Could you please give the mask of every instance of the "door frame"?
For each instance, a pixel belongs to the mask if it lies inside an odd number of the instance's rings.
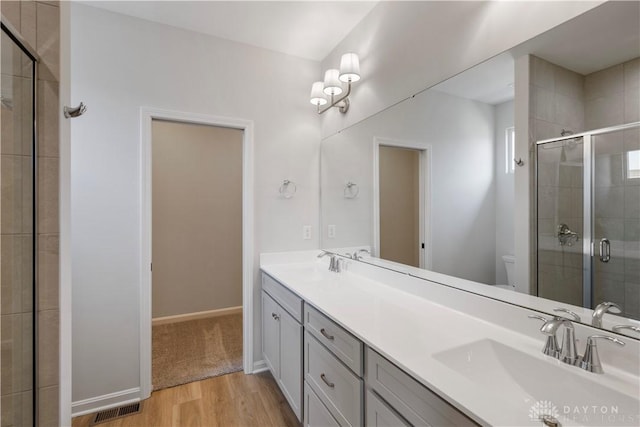
[[[372,255],[379,257],[380,247],[380,195],[379,154],[380,146],[386,146],[416,150],[420,152],[419,163],[419,232],[425,247],[421,250],[419,260],[419,268],[432,269],[431,196],[431,170],[432,146],[426,142],[374,136],[373,141],[373,222],[373,240]]]
[[[140,370],[141,400],[150,397],[152,389],[152,283],[151,271],[152,249],[151,243],[152,235],[152,162],[152,120],[157,119],[178,122],[230,128],[243,131],[242,168],[242,211],[243,215],[242,226],[242,278],[243,312],[243,369],[245,373],[253,373],[253,310],[254,234],[254,183],[253,176],[254,126],[253,121],[242,119],[166,110],[141,106],[140,113],[140,183],[140,201],[141,205],[140,224],[141,235],[140,270]]]

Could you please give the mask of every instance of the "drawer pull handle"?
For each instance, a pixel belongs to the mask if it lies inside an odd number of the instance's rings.
[[[331,388],[334,388],[335,386],[335,384],[331,382],[329,382],[326,378],[325,374],[323,372],[320,376],[321,378],[325,383],[325,384]]]
[[[280,316],[278,314],[274,313],[272,313],[273,320],[274,318],[276,321],[280,319]]]
[[[320,331],[323,336],[330,340],[334,340],[334,336],[333,335],[329,335],[323,327]]]

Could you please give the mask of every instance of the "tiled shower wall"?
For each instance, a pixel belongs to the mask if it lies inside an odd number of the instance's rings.
[[[59,83],[59,35],[60,31],[59,6],[57,1],[15,1],[1,0],[0,5],[1,13],[39,55],[37,90],[38,172],[38,216],[37,220],[38,260],[37,270],[38,300],[38,349],[39,353],[37,370],[38,382],[38,400],[39,426],[58,426],[59,396],[59,305],[58,296],[59,284],[58,269],[59,241],[58,201],[59,135],[58,129],[59,111],[58,101]],[[2,398],[2,421],[11,420],[10,411],[22,409],[12,405],[19,402],[14,399],[6,399]]]
[[[608,237],[612,242],[613,261],[606,263],[595,263],[594,272],[595,279],[594,300],[596,304],[602,301],[612,301],[624,306],[626,316],[638,318],[640,314],[640,243],[640,179],[628,179],[625,168],[627,151],[640,149],[640,134],[638,129],[594,137],[595,167],[595,236]],[[640,120],[640,58],[583,76],[536,57],[531,57],[531,95],[530,116],[533,141],[559,136],[562,129],[578,132],[627,123]],[[538,292],[543,297],[580,305],[582,281],[580,246],[561,246],[556,237],[556,227],[561,223],[566,223],[581,235],[583,225],[582,206],[582,145],[559,144],[555,147],[550,145],[538,151],[538,261]]]

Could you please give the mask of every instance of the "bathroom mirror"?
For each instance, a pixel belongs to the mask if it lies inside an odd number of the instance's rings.
[[[617,181],[614,175],[632,163],[640,149],[640,134],[636,128],[594,137],[593,166],[588,168],[578,153],[583,141],[573,137],[538,148],[534,142],[638,120],[640,73],[640,30],[638,2],[609,2],[541,35],[322,140],[321,151],[321,211],[323,248],[370,247],[372,254],[361,260],[438,282],[440,273],[460,279],[442,281],[466,290],[556,315],[555,307],[575,312],[584,323],[591,323],[592,308],[601,301],[612,301],[623,307],[621,315],[606,314],[605,328],[621,325],[640,327],[640,217],[633,201],[640,201],[640,180]],[[621,215],[593,215],[594,236],[610,231],[625,250],[623,259],[593,269],[593,288],[587,290],[581,268],[585,217],[579,212],[583,200],[583,175],[592,169],[601,171],[594,182],[611,187],[593,192],[602,207],[617,202]],[[531,178],[536,187],[532,194],[514,194],[514,173],[519,163],[514,154],[514,62],[524,55],[529,55],[529,116],[532,157],[540,156]],[[532,260],[516,260],[513,256],[516,233],[531,233],[514,227],[514,207],[521,197],[544,211],[532,210]],[[509,274],[515,262],[533,262],[531,283],[514,283]],[[639,339],[638,331],[628,328],[615,331]],[[562,291],[570,282],[580,289],[574,293]],[[583,295],[593,297],[586,304]]]

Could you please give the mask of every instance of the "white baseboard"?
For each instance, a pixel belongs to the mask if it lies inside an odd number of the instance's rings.
[[[242,313],[242,306],[238,306],[236,307],[232,307],[220,309],[175,315],[155,318],[152,319],[152,326],[154,326],[172,323],[187,321],[233,314]]]
[[[124,390],[104,395],[86,399],[75,402],[72,402],[72,417],[84,415],[140,401],[140,387]]]
[[[267,366],[265,361],[261,360],[259,361],[254,362],[253,367],[252,374],[256,374],[268,370],[268,366]]]

